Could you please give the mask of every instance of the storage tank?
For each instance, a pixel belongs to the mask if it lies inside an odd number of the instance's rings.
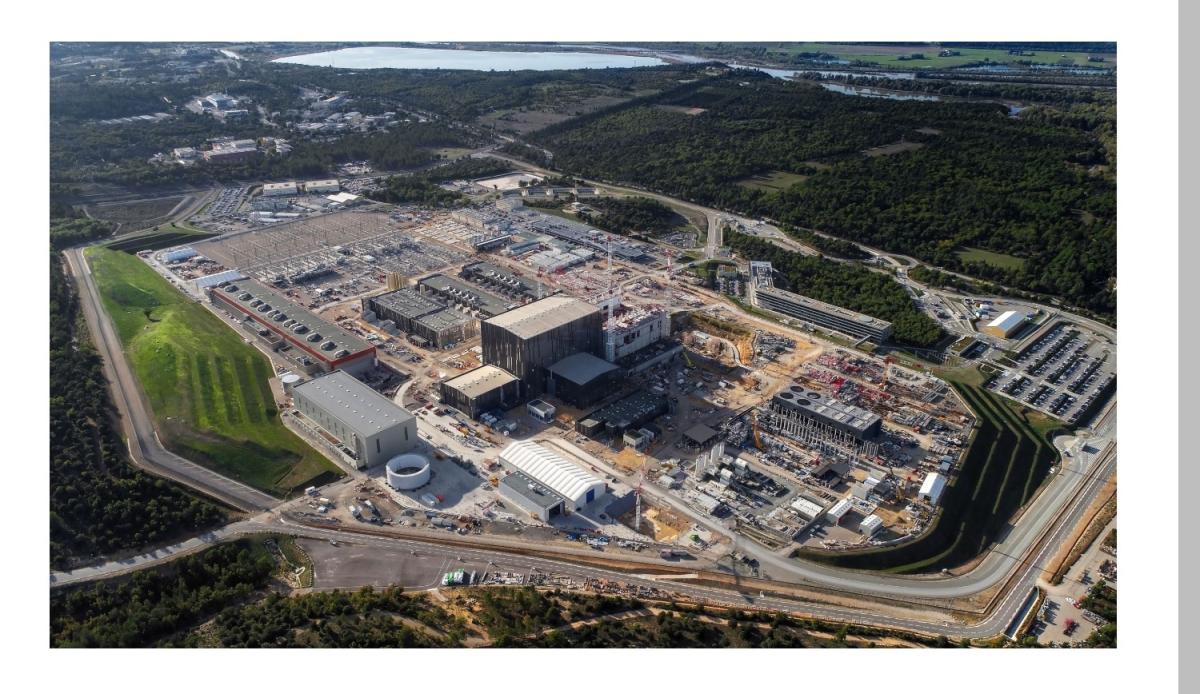
[[[431,477],[431,468],[429,460],[423,455],[415,453],[406,453],[393,457],[386,465],[386,478],[388,486],[400,491],[417,489],[427,484]]]
[[[295,386],[299,385],[302,381],[302,378],[298,375],[290,372],[285,374],[281,377],[281,382],[285,393],[290,395]]]

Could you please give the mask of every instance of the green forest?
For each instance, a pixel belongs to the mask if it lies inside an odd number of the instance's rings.
[[[770,261],[781,281],[781,288],[888,321],[893,324],[893,341],[920,347],[930,347],[944,338],[944,332],[932,318],[918,310],[902,286],[888,276],[856,264],[831,262],[819,256],[810,256],[786,250],[770,242],[747,235],[734,233],[725,237],[726,243],[744,259]]]
[[[159,543],[215,526],[226,519],[225,513],[213,504],[185,492],[175,484],[139,471],[128,461],[125,447],[115,427],[101,360],[81,328],[82,319],[76,293],[64,273],[61,257],[52,253],[50,261],[50,509],[51,565],[60,569],[75,559],[88,559],[111,552]]]
[[[579,216],[581,221],[601,229],[626,236],[650,237],[667,232],[687,223],[686,219],[666,205],[654,199],[643,197],[615,198],[607,197],[588,201],[588,206],[597,210],[598,214],[581,213]]]
[[[839,95],[812,84],[774,79],[753,71],[736,71],[727,78],[700,80],[654,98],[551,126],[531,135],[533,142],[554,152],[554,165],[566,173],[646,187],[663,193],[917,257],[929,263],[1023,289],[1062,297],[1075,305],[1109,316],[1115,314],[1116,215],[1114,139],[1115,107],[1110,103],[1081,103],[1062,108],[1038,107],[1011,118],[1005,106],[993,103],[896,101]],[[968,246],[1023,258],[1020,268],[963,261],[956,252]],[[803,177],[781,191],[737,184],[774,171]]]

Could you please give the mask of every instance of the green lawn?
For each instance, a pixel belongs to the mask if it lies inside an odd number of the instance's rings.
[[[804,182],[809,176],[777,170],[748,177],[736,182],[742,187],[773,192],[785,190],[795,184]]]
[[[1012,269],[1019,270],[1024,267],[1025,260],[1018,257],[977,248],[967,247],[955,253],[963,262],[980,262],[1003,269]]]
[[[134,255],[94,247],[87,254],[104,303],[118,331],[128,357],[153,410],[165,445],[175,452],[226,475],[273,494],[286,495],[320,478],[331,479],[342,474],[334,465],[282,425],[268,381],[272,374],[268,360],[214,315],[170,286],[167,282]]]

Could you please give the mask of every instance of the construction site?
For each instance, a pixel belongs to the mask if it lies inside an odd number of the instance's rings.
[[[375,347],[378,360],[411,377],[402,398],[424,419],[465,450],[494,451],[509,441],[549,436],[571,445],[581,463],[631,491],[628,501],[611,507],[612,519],[587,521],[598,530],[614,523],[651,541],[702,551],[714,541],[709,523],[730,528],[776,550],[812,544],[829,549],[899,541],[925,527],[958,463],[973,423],[957,397],[939,380],[862,353],[819,344],[769,321],[737,312],[694,284],[677,282],[672,251],[615,243],[610,236],[546,221],[542,213],[498,208],[449,212],[375,205],[232,234],[195,244],[168,266],[196,284],[210,268],[257,281]],[[463,463],[469,475],[434,474],[433,487],[450,484],[430,505],[414,494],[406,503],[470,515],[495,492],[475,488],[496,474],[479,461]],[[534,329],[504,314],[557,295],[599,314],[598,328],[571,327],[581,341],[560,354],[546,332],[581,309],[555,309]],[[493,320],[512,327],[501,353],[483,328]],[[528,412],[523,404],[536,396],[543,409]],[[521,361],[541,353],[546,363]]]

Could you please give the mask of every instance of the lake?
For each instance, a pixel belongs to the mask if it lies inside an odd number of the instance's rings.
[[[357,47],[279,58],[272,62],[315,66],[360,69],[392,68],[397,69],[426,69],[497,71],[625,68],[662,65],[667,62],[657,57],[585,52],[557,52],[489,51],[398,47]]]

